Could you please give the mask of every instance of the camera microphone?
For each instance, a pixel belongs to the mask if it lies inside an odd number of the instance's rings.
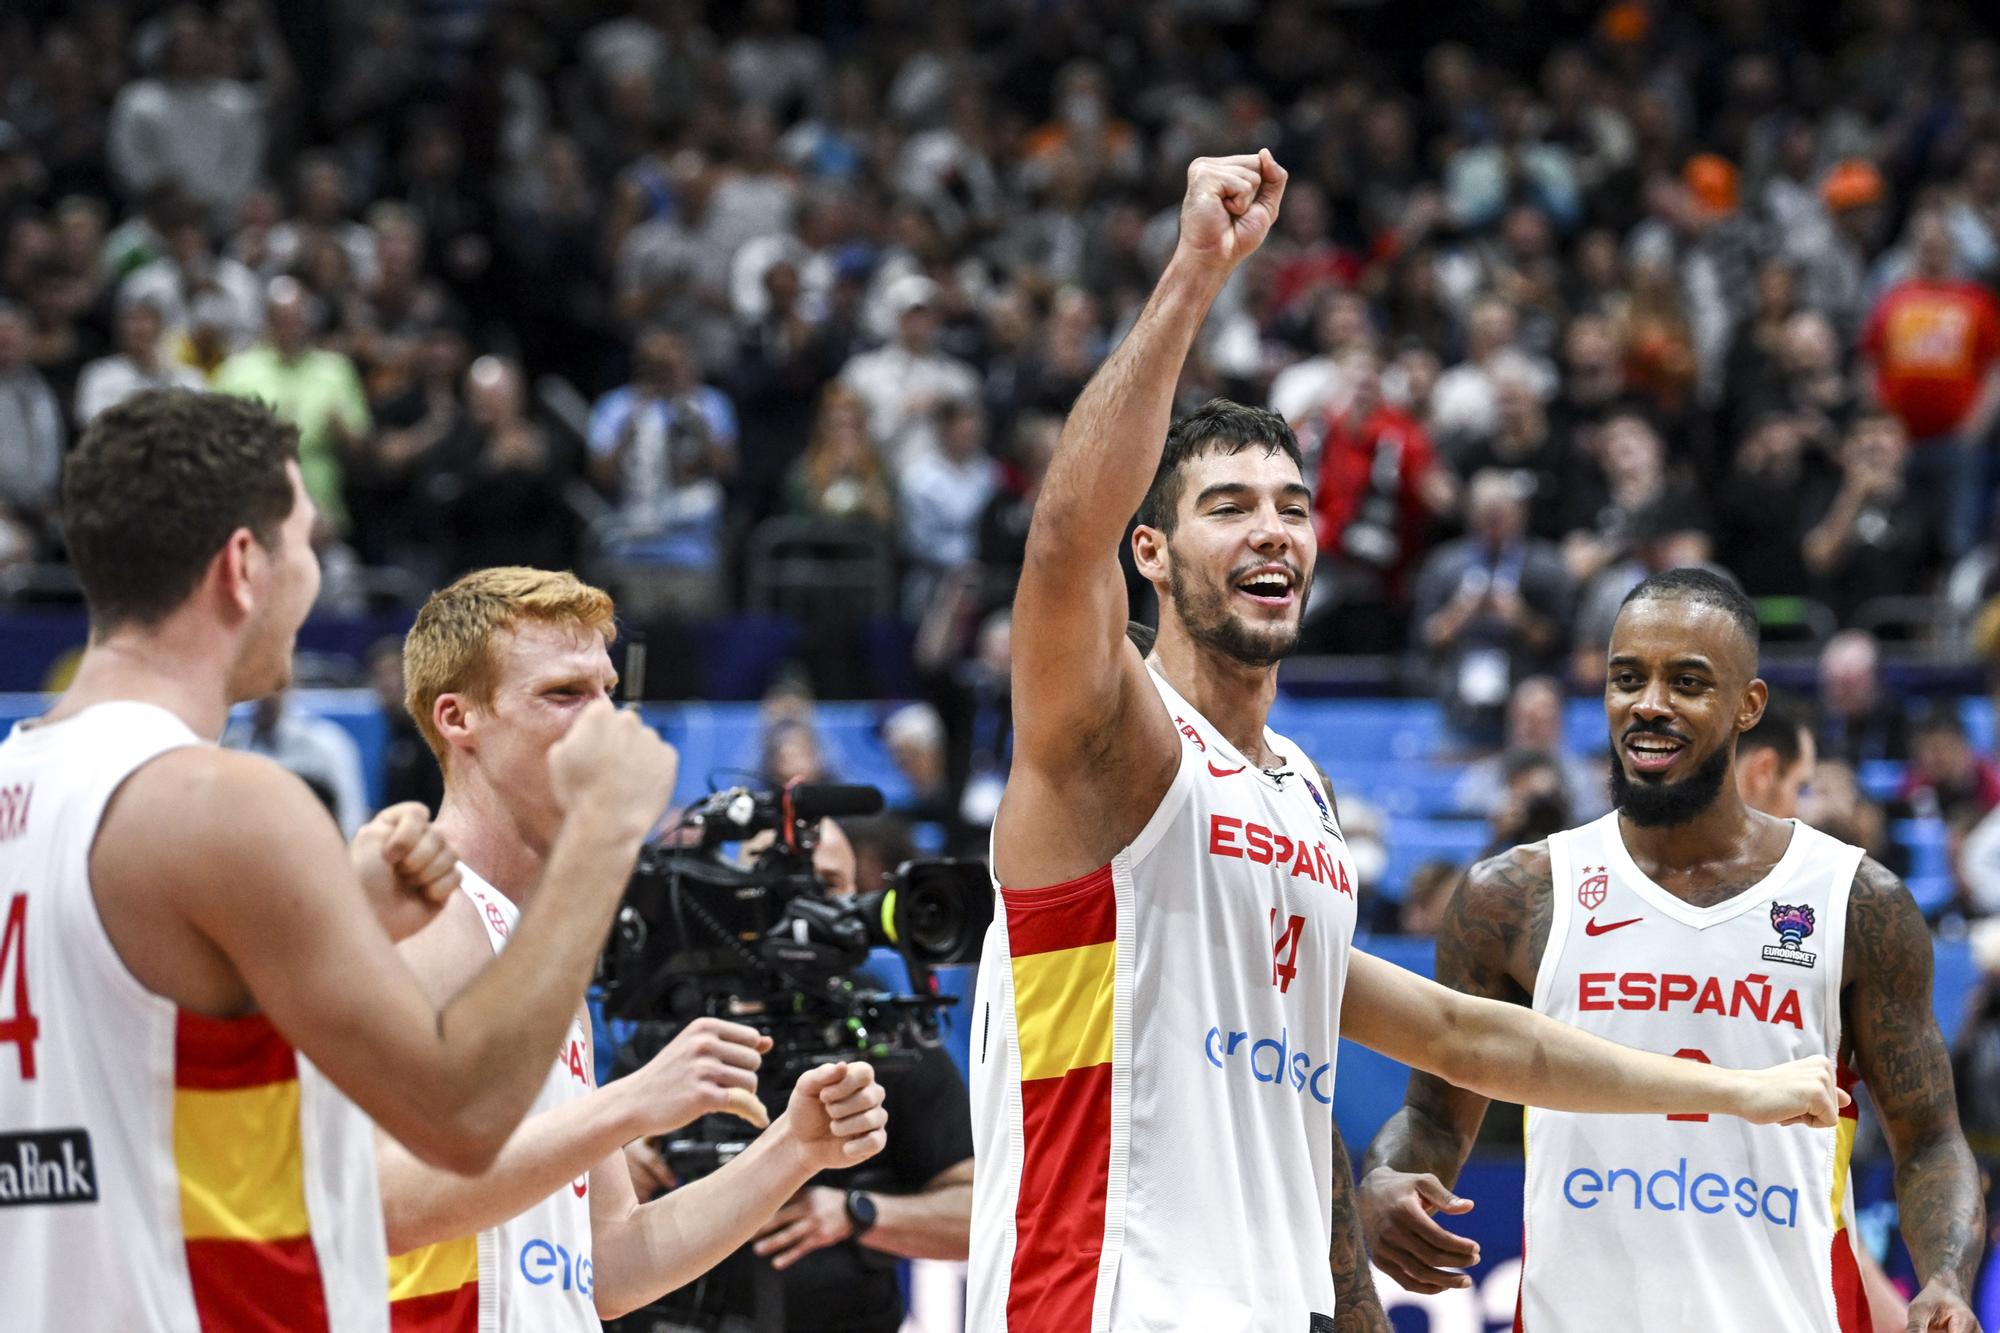
[[[798,819],[806,821],[872,815],[884,810],[884,797],[878,788],[866,785],[827,783],[797,783],[788,788],[793,812]]]

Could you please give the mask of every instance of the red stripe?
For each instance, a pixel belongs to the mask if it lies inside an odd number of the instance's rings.
[[[1840,1333],[1873,1333],[1872,1318],[1849,1231],[1843,1229],[1835,1232],[1832,1244],[1832,1281]]]
[[[478,1284],[475,1279],[455,1289],[393,1302],[390,1306],[390,1333],[475,1333],[478,1321]]]
[[[1858,1119],[1858,1090],[1861,1081],[1857,1072],[1842,1060],[1836,1064],[1837,1085],[1840,1089],[1849,1093],[1851,1099],[1848,1105],[1840,1109],[1838,1113],[1841,1118]]]
[[[1024,1150],[1016,1222],[1017,1237],[1008,1297],[1007,1325],[1011,1333],[1075,1333],[1090,1326],[1102,1247],[1108,1177],[1112,1065],[1106,1063],[1022,1084]]]
[[[1054,886],[1030,890],[1000,889],[1006,911],[1009,951],[1015,957],[1109,942],[1116,939],[1116,899],[1111,866],[1107,865],[1080,877]]]
[[[175,1056],[175,1086],[180,1089],[203,1090],[233,1090],[289,1081],[297,1077],[294,1050],[262,1014],[233,1019],[215,1019],[182,1009],[177,1012]]]
[[[185,1247],[200,1329],[214,1333],[324,1333],[329,1325],[319,1266],[310,1235],[277,1241],[187,1240]]]

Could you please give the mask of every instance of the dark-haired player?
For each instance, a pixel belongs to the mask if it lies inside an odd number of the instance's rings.
[[[1581,1110],[1726,1113],[1833,1124],[1838,1099],[1825,1057],[1751,1074],[1629,1051],[1507,1005],[1468,998],[1351,950],[1355,875],[1329,797],[1306,755],[1266,726],[1279,662],[1295,644],[1316,550],[1297,441],[1280,417],[1218,400],[1173,424],[1171,402],[1184,359],[1217,291],[1275,222],[1286,174],[1266,153],[1196,161],[1189,170],[1178,248],[1133,330],[1092,379],[1071,414],[1038,501],[1014,610],[1015,761],[994,833],[1002,907],[986,944],[972,1034],[976,1175],[968,1326],[1021,1333],[1156,1329],[1285,1330],[1385,1327],[1347,1203],[1350,1181],[1332,1117],[1334,1058],[1342,1034],[1473,1087]],[[1145,658],[1129,640],[1118,544],[1136,509],[1132,556],[1162,602],[1158,638]]]
[[[1757,674],[1756,608],[1732,582],[1704,570],[1674,570],[1648,578],[1627,597],[1612,631],[1605,699],[1612,741],[1613,814],[1476,864],[1450,905],[1437,944],[1437,977],[1463,992],[1525,1005],[1616,1041],[1705,1063],[1752,1066],[1817,1054],[1838,1059],[1843,1080],[1868,1083],[1894,1156],[1904,1235],[1925,1285],[1910,1311],[1909,1330],[1975,1333],[1965,1294],[1973,1280],[1985,1229],[1978,1174],[1957,1122],[1949,1062],[1931,1010],[1931,940],[1907,889],[1857,848],[1746,806],[1733,771],[1740,738],[1765,717],[1767,689]],[[1616,1293],[1617,1326],[1638,1333],[1733,1330],[1781,1333],[1849,1333],[1870,1328],[1848,1227],[1847,1162],[1856,1123],[1850,1106],[1834,1128],[1693,1117],[1618,1117],[1529,1109],[1523,1276],[1517,1326],[1532,1333],[1595,1333],[1607,1326],[1607,1293]],[[1467,1284],[1449,1268],[1474,1261],[1477,1248],[1437,1226],[1428,1213],[1470,1208],[1449,1192],[1485,1112],[1486,1097],[1416,1072],[1403,1107],[1372,1144],[1361,1189],[1362,1213],[1378,1265],[1412,1291]]]
[[[429,999],[391,945],[435,914],[458,880],[450,848],[408,808],[364,829],[352,853],[307,785],[263,758],[215,746],[231,704],[270,693],[290,679],[294,638],[320,584],[294,431],[255,402],[185,391],[148,391],[100,414],[67,462],[61,521],[90,612],[90,640],[72,686],[45,716],[19,725],[0,748],[0,1293],[5,1327],[73,1333],[254,1328],[379,1333],[388,1325],[384,1230],[375,1182],[372,1119],[426,1160],[463,1172],[487,1166],[529,1107],[582,991],[641,842],[673,788],[675,755],[634,716],[594,703],[549,756],[550,788],[563,813],[546,866],[567,892],[542,896],[524,914],[517,943],[447,1001]]]

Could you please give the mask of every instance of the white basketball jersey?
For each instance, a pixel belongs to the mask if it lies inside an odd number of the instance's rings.
[[[587,1173],[513,1218],[474,1236],[426,1247],[389,1260],[392,1327],[399,1333],[594,1333],[602,1327],[595,1310]],[[581,1014],[573,1018],[551,1071],[526,1115],[531,1118],[594,1090],[591,1033]],[[461,886],[476,910],[496,955],[504,948],[519,919],[518,906],[461,863]]]
[[[1303,1333],[1335,1308],[1329,1269],[1332,1109],[1341,1000],[1356,912],[1353,865],[1309,758],[1275,732],[1266,736],[1287,767],[1260,772],[1157,674],[1153,681],[1182,738],[1181,766],[1139,837],[1099,870],[1064,885],[1000,890],[1001,908],[987,937],[975,1005],[971,1087],[977,1160],[967,1324],[972,1333],[1079,1333],[1083,1330]]]
[[[215,1019],[191,1013],[143,987],[126,968],[104,928],[90,884],[89,857],[106,803],[132,773],[167,750],[204,743],[167,710],[136,702],[111,702],[51,725],[21,724],[0,747],[0,1328],[83,1333],[275,1329],[381,1333],[388,1325],[379,1276],[385,1251],[370,1122],[262,1017]]]
[[[1525,1333],[1598,1333],[1613,1324],[1629,1332],[1847,1333],[1865,1327],[1843,1195],[1856,1122],[1850,1106],[1834,1128],[1757,1126],[1733,1117],[1574,1114],[1528,1110],[1524,1261],[1518,1328]],[[1796,822],[1787,851],[1761,882],[1712,907],[1698,908],[1663,890],[1637,867],[1624,844],[1616,813],[1550,838],[1554,909],[1548,943],[1536,976],[1535,1009],[1624,1045],[1735,1068],[1759,1068],[1818,1054],[1840,1059],[1843,953],[1849,894],[1863,852]]]

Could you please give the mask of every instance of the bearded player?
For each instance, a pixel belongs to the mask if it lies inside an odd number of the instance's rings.
[[[1605,701],[1614,746],[1612,815],[1477,864],[1451,902],[1437,945],[1437,978],[1463,992],[1528,1006],[1614,1040],[1715,1064],[1754,1065],[1818,1054],[1837,1058],[1844,1086],[1858,1076],[1874,1098],[1894,1162],[1904,1235],[1924,1286],[1907,1314],[1911,1333],[1977,1333],[1967,1301],[1984,1237],[1979,1176],[1957,1121],[1950,1064],[1932,1012],[1932,941],[1901,881],[1853,846],[1746,806],[1732,771],[1738,736],[1759,723],[1768,691],[1757,675],[1756,608],[1732,583],[1708,571],[1676,570],[1648,578],[1629,595],[1612,631]],[[1769,1333],[1850,1333],[1871,1328],[1848,1226],[1847,1170],[1856,1121],[1849,1106],[1836,1127],[1753,1125],[1698,1117],[1616,1117],[1528,1111],[1524,1266],[1517,1327],[1532,1333],[1577,1333],[1604,1328],[1603,1290],[1620,1290],[1620,1324],[1636,1333],[1737,1329]],[[1467,1284],[1448,1268],[1475,1261],[1476,1249],[1427,1215],[1470,1207],[1449,1192],[1484,1115],[1487,1097],[1420,1072],[1370,1150],[1360,1194],[1369,1239],[1381,1268],[1413,1291]]]
[[[1466,997],[1351,950],[1355,873],[1323,782],[1298,748],[1266,727],[1278,661],[1294,646],[1315,556],[1310,500],[1293,434],[1276,415],[1217,401],[1173,425],[1173,390],[1193,339],[1219,289],[1277,217],[1286,173],[1266,152],[1192,164],[1176,252],[1134,328],[1077,400],[1040,496],[1014,609],[1016,760],[994,831],[1002,909],[985,946],[972,1055],[977,1158],[968,1326],[979,1331],[1381,1329],[1332,1116],[1335,1045],[1342,1034],[1466,1086],[1577,1110],[1740,1114],[1762,1121],[1834,1122],[1839,1096],[1824,1056],[1756,1074],[1629,1051],[1511,1006]],[[1162,602],[1158,637],[1148,658],[1130,644],[1118,544],[1137,509],[1131,554]]]

